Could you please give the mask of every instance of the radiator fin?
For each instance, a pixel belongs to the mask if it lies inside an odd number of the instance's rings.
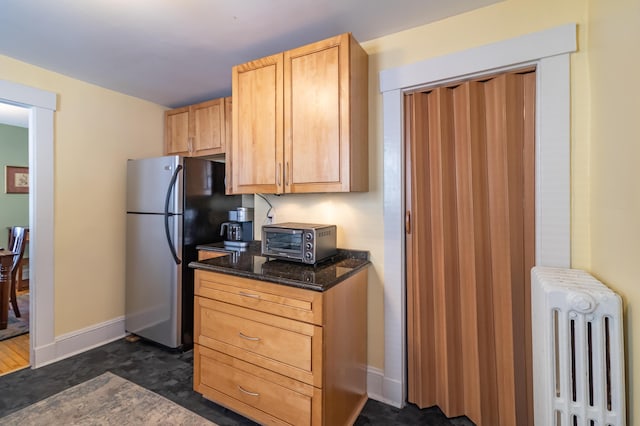
[[[626,426],[622,302],[621,297],[585,271],[573,269],[534,267],[532,271],[532,304],[534,383],[534,405],[535,425],[540,426]]]

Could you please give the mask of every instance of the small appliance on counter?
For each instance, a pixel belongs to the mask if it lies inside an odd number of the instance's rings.
[[[297,223],[288,222],[279,224],[263,225],[262,230],[262,241],[261,249],[262,255],[266,257],[292,261],[309,264],[316,264],[336,254],[336,225]]]
[[[242,207],[237,207],[237,208],[228,212],[228,221],[221,224],[220,236],[225,236],[224,244],[225,248],[229,249],[246,248],[253,239],[253,220],[254,214],[252,208]]]

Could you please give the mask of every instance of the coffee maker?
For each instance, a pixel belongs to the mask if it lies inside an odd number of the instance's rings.
[[[228,221],[221,224],[221,228],[220,235],[225,236],[224,247],[230,249],[246,248],[253,239],[253,221],[254,213],[252,208],[243,207],[239,207],[235,209],[228,211]]]

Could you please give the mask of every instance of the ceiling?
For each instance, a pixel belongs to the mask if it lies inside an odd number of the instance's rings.
[[[3,0],[0,16],[0,54],[75,78],[172,108],[231,94],[231,66],[350,31],[361,42],[438,20],[497,2],[502,0],[169,0]]]

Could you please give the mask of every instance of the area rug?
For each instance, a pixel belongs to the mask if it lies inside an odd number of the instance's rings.
[[[29,293],[17,295],[17,301],[21,316],[20,318],[16,318],[12,308],[10,306],[8,313],[8,325],[6,329],[0,330],[0,341],[21,335],[29,332]]]
[[[107,372],[95,378],[75,386],[0,419],[0,424],[28,426],[53,425],[175,425],[215,425],[215,424],[156,393],[150,391],[114,374]]]

